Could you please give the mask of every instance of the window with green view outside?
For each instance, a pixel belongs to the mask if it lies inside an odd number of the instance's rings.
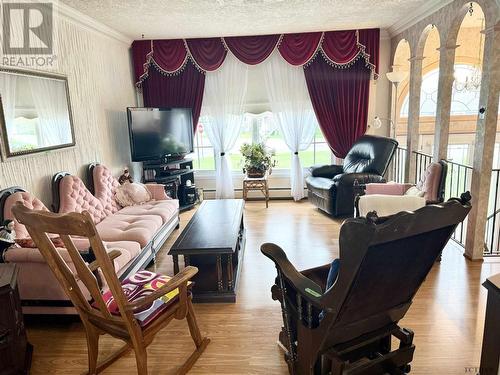
[[[291,154],[275,122],[271,111],[258,114],[245,113],[244,122],[238,139],[234,148],[229,152],[230,162],[233,170],[237,171],[242,169],[242,159],[239,150],[243,143],[257,143],[262,142],[275,152],[276,165],[274,169],[290,169],[291,165]],[[195,168],[199,170],[215,170],[214,150],[210,142],[204,129],[204,118],[201,116],[195,136],[194,151]],[[300,157],[303,167],[308,167],[317,164],[331,164],[331,160],[332,154],[318,126],[315,132],[314,139],[310,146],[304,151],[300,152]]]

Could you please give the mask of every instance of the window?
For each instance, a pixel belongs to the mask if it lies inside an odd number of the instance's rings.
[[[422,79],[420,106],[420,115],[436,117],[439,70],[435,69],[426,74]],[[480,89],[458,92],[454,87],[452,93],[452,98],[450,115],[454,116],[461,115],[476,115],[479,107],[479,99]],[[464,77],[472,74],[475,66],[463,64],[456,64],[454,68],[456,76]],[[409,92],[405,98],[401,107],[400,116],[406,118],[408,117],[409,103]]]
[[[451,144],[449,145],[448,146],[447,154],[447,159],[454,162],[455,163],[461,164],[468,165],[469,160],[469,145],[467,144]]]
[[[38,132],[39,126],[38,118],[29,119],[21,116],[14,118],[13,122],[11,126],[9,126],[9,145],[12,151],[25,151],[35,149],[40,147],[39,136]]]
[[[257,143],[262,142],[275,151],[275,158],[277,163],[274,169],[290,169],[291,165],[291,161],[290,152],[280,132],[271,112],[267,111],[259,114],[245,113],[241,132],[235,146],[229,153],[230,161],[232,169],[236,171],[241,171],[242,167],[241,155],[239,149],[243,143]],[[195,136],[195,145],[194,149],[195,167],[200,170],[215,170],[214,150],[204,130],[203,117],[200,119],[197,132]],[[330,164],[332,154],[318,126],[316,130],[314,138],[309,148],[301,152],[300,155],[303,167],[307,167],[316,164]]]
[[[201,170],[215,170],[214,150],[204,130],[204,125],[200,119],[196,132],[194,142],[194,165],[196,169]]]

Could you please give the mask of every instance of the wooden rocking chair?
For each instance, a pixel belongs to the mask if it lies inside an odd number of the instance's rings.
[[[91,216],[86,212],[81,213],[57,214],[27,209],[20,201],[12,209],[14,215],[26,228],[58,280],[70,298],[80,317],[85,328],[88,348],[89,374],[97,374],[131,349],[135,352],[138,375],[148,374],[146,348],[152,341],[155,335],[173,319],[186,319],[196,348],[179,370],[179,374],[187,373],[206,348],[210,340],[202,337],[194,314],[188,282],[197,272],[196,267],[187,267],[181,272],[170,278],[154,274],[161,277],[153,280],[159,285],[158,289],[141,290],[140,297],[134,300],[130,298],[130,288],[124,294],[124,287],[132,288],[132,284],[122,285],[114,270],[113,259],[121,254],[117,249],[107,252],[97,232]],[[108,334],[125,342],[123,347],[98,364],[98,339],[102,334]],[[70,236],[80,236],[88,239],[96,259],[90,264],[85,263],[75,246]],[[75,274],[58,252],[47,233],[59,235],[62,239],[75,268]],[[154,309],[155,313],[147,323],[139,320],[137,315]],[[99,278],[108,285],[109,291],[102,294]],[[147,271],[142,271],[141,277],[152,275]],[[114,314],[109,310],[112,304],[115,308]],[[89,292],[93,302],[87,301]]]
[[[336,281],[330,288],[326,289],[327,276],[331,265],[326,265],[300,272],[290,263],[282,249],[273,244],[262,244],[261,251],[275,263],[278,274],[275,285],[271,288],[273,300],[280,300],[284,324],[279,339],[284,348],[290,374],[308,375],[313,374],[404,374],[409,372],[414,350],[412,331],[398,326],[398,322],[407,312],[417,291],[459,223],[463,221],[470,210],[470,194],[464,193],[460,199],[451,199],[445,203],[426,206],[413,212],[402,212],[386,218],[377,218],[374,213],[366,218],[347,219],[340,229],[340,266]],[[394,336],[399,343],[398,347],[391,351],[391,340]]]

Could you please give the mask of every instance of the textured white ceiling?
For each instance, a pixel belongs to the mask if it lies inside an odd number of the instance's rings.
[[[301,32],[356,28],[369,28],[373,27],[388,28],[398,21],[416,13],[430,3],[435,3],[435,0],[59,0],[63,3],[134,39],[139,39],[143,33],[145,38],[175,38],[270,34],[275,33]]]

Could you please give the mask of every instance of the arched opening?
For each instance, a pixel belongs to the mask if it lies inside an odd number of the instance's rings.
[[[428,25],[422,32],[418,46],[417,56],[421,53],[423,58],[422,65],[422,80],[420,94],[420,102],[419,109],[420,113],[418,131],[418,150],[415,156],[416,164],[416,173],[415,180],[418,181],[428,164],[432,161],[436,116],[439,74],[439,57],[440,38],[438,29],[433,25]],[[409,87],[407,86],[401,92],[398,99],[398,112],[402,126],[400,130],[408,129],[409,103]]]
[[[484,50],[484,36],[482,32],[484,28],[485,16],[479,4],[473,2],[467,5],[467,11],[461,22],[456,41],[458,46],[455,52],[454,71],[455,80],[453,84],[448,147],[448,159],[455,163],[471,166],[473,162],[475,135],[481,85],[482,65]]]
[[[393,118],[395,130],[394,135],[401,146],[406,147],[407,125],[407,119],[402,119],[400,115],[401,101],[401,93],[405,92],[407,93],[409,89],[409,81],[410,61],[411,53],[409,44],[407,40],[404,39],[399,42],[395,51],[393,63],[393,71],[401,71],[407,73],[406,78],[396,86],[394,93],[396,99],[396,103]]]
[[[424,46],[422,69],[422,81],[420,99],[420,112],[419,135],[419,150],[428,155],[432,155],[433,152],[438,90],[437,83],[439,80],[439,61],[440,57],[438,48],[440,47],[440,38],[438,29],[434,25],[430,25]]]

